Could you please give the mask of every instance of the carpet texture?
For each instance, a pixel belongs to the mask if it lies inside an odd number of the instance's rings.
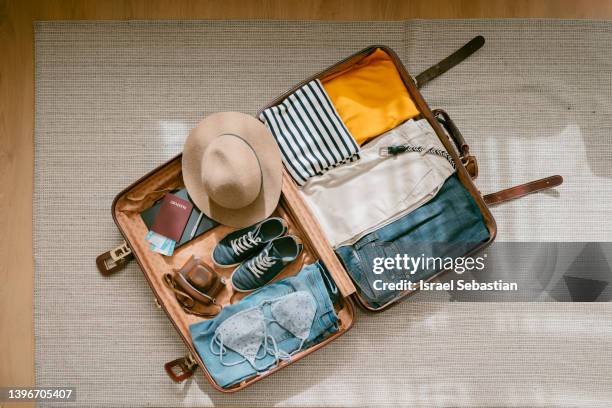
[[[111,200],[121,189],[180,151],[185,135],[203,117],[215,111],[234,110],[252,113],[291,85],[366,46],[380,42],[396,50],[411,73],[416,74],[480,33],[488,42],[476,55],[422,89],[429,106],[446,108],[468,141],[480,164],[479,188],[486,193],[550,174],[563,174],[566,183],[555,191],[535,195],[495,208],[500,241],[606,241],[612,234],[610,195],[612,188],[612,24],[601,22],[522,20],[502,21],[461,21],[353,22],[45,22],[36,24],[36,111],[34,208],[36,377],[38,386],[75,386],[79,406],[398,406],[610,406],[612,402],[612,308],[610,304],[532,303],[426,303],[426,293],[376,316],[359,313],[355,327],[343,338],[300,362],[236,395],[221,395],[198,374],[185,384],[173,384],[163,372],[163,363],[184,354],[184,347],[164,314],[155,307],[152,295],[135,262],[119,275],[105,279],[96,272],[94,257],[121,241],[110,214]]]

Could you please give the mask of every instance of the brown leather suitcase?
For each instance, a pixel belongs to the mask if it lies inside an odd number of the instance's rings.
[[[99,256],[96,261],[101,274],[111,274],[121,269],[131,258],[135,258],[151,288],[157,304],[165,312],[186,345],[189,354],[164,365],[168,374],[174,381],[181,381],[191,376],[197,367],[201,368],[208,381],[218,390],[224,392],[236,392],[268,376],[330,343],[350,329],[355,322],[355,302],[365,309],[379,311],[389,307],[392,303],[374,310],[359,295],[350,277],[324,236],[321,229],[298,192],[298,188],[287,172],[283,169],[283,183],[281,199],[275,214],[286,219],[289,225],[289,233],[302,237],[304,250],[298,259],[283,271],[275,280],[296,274],[303,265],[319,260],[323,262],[341,293],[341,298],[336,310],[340,321],[338,332],[317,345],[301,351],[289,361],[284,361],[268,371],[228,389],[220,388],[213,380],[195,349],[189,334],[189,326],[205,318],[186,313],[177,301],[172,292],[163,282],[163,276],[179,268],[193,255],[198,256],[211,266],[210,253],[218,241],[232,230],[228,227],[219,226],[177,249],[172,257],[164,257],[150,250],[147,242],[143,238],[148,231],[139,214],[163,196],[165,192],[182,187],[181,166],[181,154],[136,181],[118,194],[112,203],[112,216],[125,241],[122,245]],[[478,205],[490,234],[489,240],[481,244],[474,252],[480,251],[492,242],[496,235],[496,223],[488,207],[526,194],[561,184],[561,176],[554,176],[484,196],[480,192],[472,181],[477,175],[476,159],[470,155],[469,148],[458,129],[447,114],[441,110],[431,110],[418,90],[416,80],[407,71],[393,50],[383,46],[374,46],[364,49],[298,84],[262,109],[278,104],[286,97],[307,82],[330,75],[356,63],[379,48],[387,52],[392,58],[410,94],[421,114],[430,124],[457,165],[456,169],[459,179]],[[229,279],[225,279],[227,290],[221,292],[217,300],[222,306],[244,297],[244,293],[233,293]],[[217,269],[220,274],[228,278],[231,270]],[[405,292],[402,297],[408,296],[410,292]]]

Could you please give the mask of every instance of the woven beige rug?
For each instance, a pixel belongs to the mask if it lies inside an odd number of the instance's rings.
[[[205,115],[226,109],[251,113],[299,80],[372,43],[386,44],[395,49],[413,75],[437,61],[479,33],[488,39],[481,51],[422,90],[431,106],[446,108],[466,137],[480,163],[479,187],[484,193],[550,174],[563,174],[566,183],[555,192],[531,196],[495,209],[501,241],[605,241],[611,238],[612,144],[612,24],[603,22],[497,20],[332,23],[322,22],[48,22],[36,24],[35,252],[36,268],[35,297],[36,374],[37,386],[75,386],[79,406],[572,406],[612,406],[612,308],[610,304],[535,303],[531,304],[423,303],[423,295],[377,315],[359,314],[355,327],[339,341],[237,395],[221,395],[198,374],[185,384],[173,384],[165,375],[162,364],[184,354],[182,343],[163,313],[154,306],[153,297],[135,262],[119,275],[106,279],[97,274],[94,258],[121,241],[110,215],[111,200],[121,189],[180,151],[185,134]]]

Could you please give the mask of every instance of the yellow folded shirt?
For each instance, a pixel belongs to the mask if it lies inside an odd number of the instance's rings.
[[[370,139],[398,126],[405,121],[418,115],[419,113],[406,88],[390,56],[379,48],[373,53],[366,57],[353,66],[320,80],[324,88],[335,107],[340,117],[358,144],[361,145]]]

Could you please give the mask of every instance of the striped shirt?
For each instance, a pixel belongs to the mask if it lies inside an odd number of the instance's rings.
[[[287,97],[279,104],[263,111],[260,117],[275,138],[279,146],[284,164],[290,174],[299,186],[304,185],[309,178],[322,173],[343,163],[352,162],[359,159],[359,147],[340,118],[318,78],[306,84]]]

